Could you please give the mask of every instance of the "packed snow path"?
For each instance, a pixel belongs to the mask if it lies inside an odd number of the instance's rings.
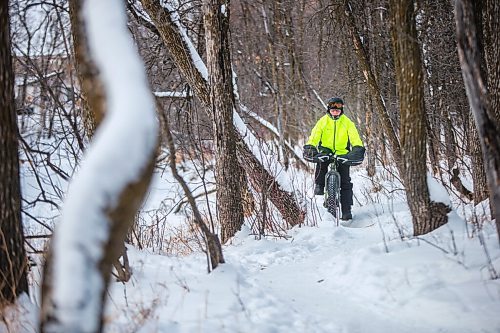
[[[199,255],[180,258],[147,255],[130,249],[134,274],[131,284],[114,284],[107,316],[120,319],[112,322],[106,332],[121,332],[126,327],[142,332],[368,332],[500,332],[500,282],[489,278],[485,254],[477,239],[468,239],[462,219],[452,213],[450,223],[422,239],[400,240],[400,234],[408,231],[411,224],[407,207],[403,204],[390,206],[372,205],[355,208],[355,221],[376,222],[373,226],[365,228],[337,227],[320,207],[322,218],[316,227],[295,228],[289,232],[290,239],[267,239],[257,240],[244,228],[224,250],[226,263],[207,275],[205,258]],[[494,228],[485,228],[485,239],[495,266],[499,268],[500,254]]]

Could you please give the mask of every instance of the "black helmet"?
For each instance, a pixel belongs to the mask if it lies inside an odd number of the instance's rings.
[[[344,100],[342,98],[338,97],[333,97],[329,99],[326,103],[328,105],[335,103],[339,103],[343,105],[342,106],[344,105]]]

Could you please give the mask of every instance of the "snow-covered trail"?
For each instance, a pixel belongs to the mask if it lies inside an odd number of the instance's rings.
[[[352,287],[352,283],[342,277],[348,273],[348,270],[337,276],[332,270],[332,266],[347,267],[345,263],[352,260],[358,249],[382,242],[382,232],[374,225],[373,206],[357,210],[353,224],[361,226],[373,225],[365,228],[355,228],[338,226],[322,207],[318,208],[323,219],[316,228],[301,228],[290,232],[293,238],[289,243],[279,244],[282,248],[278,251],[273,247],[269,252],[243,256],[239,253],[235,258],[244,258],[241,264],[254,270],[254,274],[250,279],[253,285],[258,286],[278,300],[282,307],[300,314],[305,318],[313,318],[316,325],[311,331],[340,332],[389,332],[393,331],[404,332],[417,332],[420,324],[410,318],[404,321],[397,317],[392,318],[394,314],[383,308],[375,306],[369,299],[346,290],[346,284]]]
[[[129,256],[133,271],[132,281],[124,285],[117,283],[112,284],[106,317],[112,319],[105,332],[230,332],[274,333],[278,332],[349,333],[423,332],[428,333],[500,333],[500,281],[491,279],[484,248],[477,238],[469,237],[463,219],[451,212],[449,224],[427,235],[416,239],[411,239],[411,216],[405,201],[376,199],[353,208],[354,223],[373,226],[362,228],[337,227],[317,198],[309,218],[318,225],[297,227],[288,231],[287,238],[264,238],[257,241],[245,226],[223,250],[226,262],[210,274],[206,273],[206,257],[202,254],[195,254],[184,257],[154,255],[130,247]],[[495,230],[492,224],[484,226],[484,239],[494,266],[500,268],[500,252]]]
[[[279,241],[280,250],[273,246],[261,246],[270,250],[238,254],[238,248],[228,249],[230,261],[239,259],[241,265],[255,273],[246,279],[276,299],[280,306],[290,312],[300,313],[305,318],[310,318],[315,324],[314,332],[475,332],[500,332],[500,320],[495,313],[500,310],[498,281],[485,281],[485,288],[476,292],[480,294],[497,293],[492,299],[493,308],[482,307],[481,311],[468,303],[475,298],[474,292],[462,292],[461,275],[465,278],[467,271],[457,262],[434,247],[398,240],[405,226],[408,231],[409,215],[405,204],[397,204],[390,207],[368,206],[356,208],[354,224],[373,226],[365,228],[349,228],[336,225],[323,208],[318,208],[324,219],[315,227],[296,228],[290,232],[292,240],[288,242]],[[415,256],[412,252],[419,250],[429,255],[428,259]],[[458,281],[457,286],[446,286],[453,276]],[[401,215],[405,215],[406,221],[393,222]],[[443,279],[442,274],[451,269],[450,276]],[[400,252],[409,252],[401,257]]]

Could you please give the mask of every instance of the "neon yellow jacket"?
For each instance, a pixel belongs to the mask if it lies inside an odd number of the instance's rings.
[[[344,155],[348,153],[348,147],[359,146],[363,146],[363,143],[356,128],[354,123],[346,116],[343,114],[336,120],[332,119],[328,114],[320,118],[312,130],[310,137],[306,144],[318,147],[321,143],[321,146],[329,148],[337,155]]]

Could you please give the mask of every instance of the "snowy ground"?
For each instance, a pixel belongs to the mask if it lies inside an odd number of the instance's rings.
[[[108,317],[118,319],[108,328],[108,332],[124,332],[123,322],[129,331],[151,332],[500,332],[500,281],[489,280],[486,256],[478,241],[466,239],[462,220],[454,214],[449,225],[424,238],[432,244],[417,240],[408,241],[394,240],[383,243],[382,230],[387,234],[394,232],[394,224],[382,215],[376,225],[366,228],[335,227],[331,221],[321,221],[317,227],[294,228],[289,234],[291,239],[255,240],[245,228],[225,250],[227,263],[209,275],[205,275],[205,259],[201,256],[192,256],[187,259],[153,256],[131,250],[135,269],[134,281],[127,285],[114,284]],[[490,227],[490,232],[484,235],[498,269],[500,260],[496,236]],[[368,220],[373,206],[360,209],[356,218]],[[128,307],[124,298],[125,293],[128,298]]]
[[[419,239],[411,239],[411,218],[403,199],[385,200],[373,195],[370,200],[362,199],[362,189],[370,186],[360,172],[354,176],[357,203],[353,211],[356,224],[370,227],[355,228],[336,225],[321,205],[321,199],[317,199],[316,226],[296,227],[288,232],[289,238],[263,239],[257,241],[246,226],[224,249],[226,262],[210,274],[206,274],[206,257],[200,253],[184,257],[156,255],[129,247],[133,276],[128,284],[112,283],[106,314],[106,332],[270,332],[372,332],[423,332],[427,333],[486,332],[500,332],[500,279],[493,280],[491,275],[500,273],[500,250],[494,226],[490,222],[485,225],[481,235],[471,236],[472,230],[456,212],[451,212],[449,224]],[[33,332],[37,308],[24,299],[28,314],[12,314],[23,327],[12,331]],[[0,332],[8,332],[0,324]]]

